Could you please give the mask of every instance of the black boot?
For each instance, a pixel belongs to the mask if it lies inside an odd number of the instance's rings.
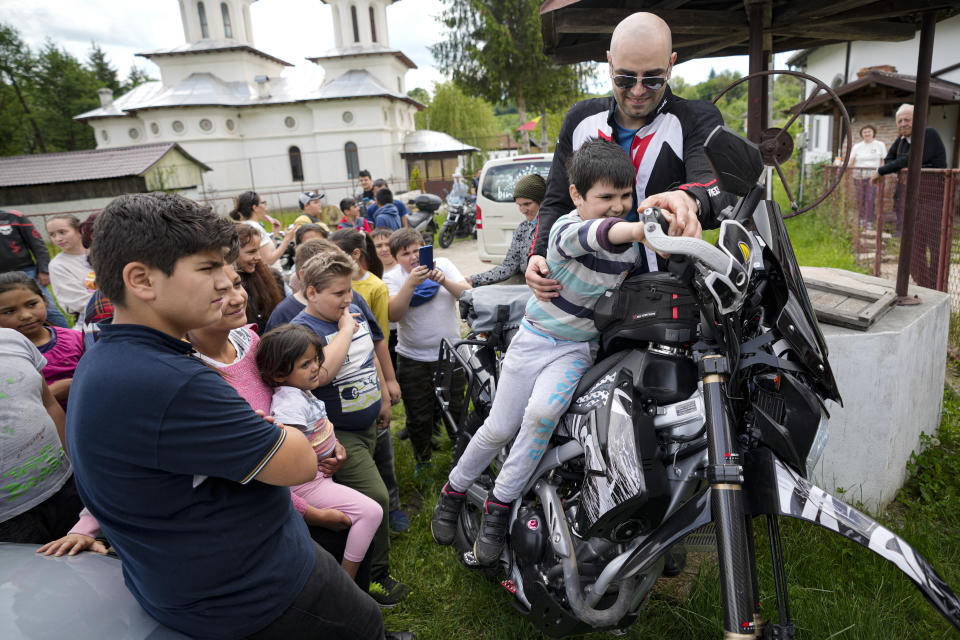
[[[478,563],[482,565],[494,565],[501,555],[505,542],[505,538],[512,508],[512,504],[502,502],[494,497],[491,491],[484,504],[483,514],[480,526],[480,531],[474,545],[474,554]]]
[[[465,493],[454,491],[447,482],[441,491],[432,516],[430,527],[432,536],[437,543],[443,545],[450,545],[453,541],[457,526],[457,520],[465,498]]]

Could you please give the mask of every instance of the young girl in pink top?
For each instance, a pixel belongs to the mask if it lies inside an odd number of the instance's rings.
[[[323,344],[315,333],[300,325],[283,325],[262,336],[257,353],[257,363],[263,382],[274,388],[271,413],[278,423],[301,428],[314,448],[319,462],[331,457],[337,444],[332,423],[327,419],[325,404],[309,392],[320,385],[319,371],[323,358]],[[292,488],[294,494],[304,498],[311,506],[328,509],[339,514],[344,525],[350,527],[341,565],[351,576],[355,576],[358,567],[365,554],[382,519],[382,509],[377,502],[355,490],[337,483],[320,467],[314,480]]]
[[[20,270],[0,274],[0,327],[15,329],[29,339],[45,357],[48,363],[42,372],[46,382],[54,396],[65,409],[74,371],[84,350],[82,333],[69,329],[47,325],[47,314],[44,298],[36,282]]]

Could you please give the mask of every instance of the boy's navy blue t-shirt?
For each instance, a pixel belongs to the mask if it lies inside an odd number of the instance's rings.
[[[235,639],[260,630],[279,616],[297,597],[314,566],[314,546],[303,520],[292,507],[289,488],[268,485],[251,479],[265,466],[283,441],[284,431],[260,418],[223,378],[191,354],[191,344],[141,325],[122,324],[102,326],[99,341],[85,354],[74,374],[67,428],[67,443],[80,495],[121,558],[126,586],[148,613],[162,623],[192,636]]]
[[[333,422],[335,430],[364,431],[373,424],[381,408],[381,392],[374,362],[374,342],[383,338],[372,312],[359,295],[355,295],[350,307],[350,313],[358,314],[359,329],[355,332],[345,361],[331,383],[313,390],[313,394],[326,405],[328,418]],[[320,337],[325,346],[335,337],[339,330],[338,324],[318,318],[304,311],[297,315],[292,322],[309,328]]]

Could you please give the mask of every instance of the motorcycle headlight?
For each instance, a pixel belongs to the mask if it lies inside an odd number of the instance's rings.
[[[806,474],[807,478],[811,478],[815,467],[819,461],[822,455],[828,440],[829,432],[829,419],[825,410],[821,406],[821,418],[818,425],[816,434],[812,443],[806,459]]]

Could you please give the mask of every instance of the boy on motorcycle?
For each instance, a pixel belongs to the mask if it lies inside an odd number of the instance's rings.
[[[622,275],[646,270],[644,254],[636,244],[644,239],[642,223],[621,220],[632,207],[635,168],[624,150],[611,142],[592,140],[581,145],[569,163],[570,195],[577,209],[558,219],[550,233],[547,261],[551,274],[563,284],[559,296],[546,302],[531,297],[520,328],[507,351],[490,415],[472,438],[441,492],[431,520],[431,533],[438,544],[449,545],[453,540],[466,491],[503,447],[517,436],[484,506],[480,532],[473,548],[478,564],[494,565],[502,552],[511,508],[549,443],[554,427],[568,407],[579,380],[593,362],[599,332],[592,317],[596,302],[605,290],[616,287]]]

